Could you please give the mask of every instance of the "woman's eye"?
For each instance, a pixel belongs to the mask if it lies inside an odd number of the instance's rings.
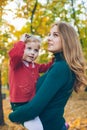
[[[53,35],[58,37],[58,34],[54,33],[56,34]]]
[[[52,35],[50,34],[49,32],[48,36]]]

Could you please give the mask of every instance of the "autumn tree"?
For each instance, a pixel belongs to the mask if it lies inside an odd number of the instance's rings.
[[[8,54],[9,49],[13,46],[14,42],[18,40],[23,33],[29,33],[33,34],[38,35],[43,38],[47,36],[50,28],[50,26],[53,22],[61,20],[62,21],[66,21],[74,25],[78,34],[79,38],[80,38],[84,53],[84,54],[87,59],[87,12],[87,7],[85,6],[85,2],[86,1],[82,0],[78,2],[75,0],[46,0],[46,2],[44,5],[43,3],[38,1],[39,0],[30,0],[16,1],[16,5],[17,5],[16,9],[12,10],[13,9],[9,7],[9,9],[5,8],[7,4],[8,4],[15,1],[13,0],[0,0],[0,6],[1,10],[0,15],[0,59],[3,59],[3,62],[1,62],[1,67],[2,65],[0,76],[0,96],[1,97],[1,93],[2,84],[5,85],[9,84],[8,83],[8,65],[9,61]],[[8,15],[9,15],[12,11],[14,15],[13,20],[18,19],[16,18],[21,19],[21,23],[23,19],[27,21],[26,22],[24,26],[19,30],[13,25],[10,23],[4,18],[1,16]],[[41,46],[44,51],[41,52],[39,58],[37,59],[39,63],[47,62],[51,56],[50,55],[47,51],[47,46],[46,41],[43,41]],[[3,113],[2,110],[2,102],[1,98],[0,99],[0,114]],[[1,117],[3,120],[3,116],[1,116],[0,119],[1,121]]]
[[[2,96],[2,91],[1,93],[2,87],[2,71],[3,61],[6,56],[7,58],[6,53],[7,55],[7,50],[5,44],[3,44],[7,42],[5,41],[7,36],[8,36],[8,34],[5,30],[5,32],[1,30],[3,30],[4,21],[5,22],[2,17],[4,13],[4,7],[6,6],[7,2],[7,0],[3,0],[5,1],[1,0],[0,3],[0,10],[1,8],[0,13],[0,26],[1,24],[0,29],[0,125],[4,125],[4,120],[3,109]]]

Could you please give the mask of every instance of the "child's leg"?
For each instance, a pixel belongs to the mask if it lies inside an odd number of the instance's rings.
[[[29,102],[16,103],[12,103],[11,101],[10,106],[11,104],[11,108],[13,111],[17,110],[17,108]]]
[[[16,107],[15,103],[10,103],[11,107],[12,110],[15,111],[15,107]]]
[[[24,127],[28,129],[29,130],[43,130],[43,126],[41,121],[39,117],[36,117],[35,119],[28,121],[24,122]]]

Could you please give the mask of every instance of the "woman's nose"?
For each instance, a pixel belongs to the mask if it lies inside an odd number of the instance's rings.
[[[48,36],[48,41],[52,40],[52,36],[50,36],[52,35]]]

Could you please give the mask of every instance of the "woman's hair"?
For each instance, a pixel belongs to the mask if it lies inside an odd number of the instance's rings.
[[[78,91],[79,90],[81,86],[86,86],[87,84],[86,68],[86,66],[82,51],[81,45],[77,34],[75,30],[70,24],[63,22],[58,22],[56,23],[55,23],[51,26],[54,27],[52,26],[56,26],[58,27],[58,31],[59,31],[62,42],[63,50],[63,54],[66,61],[71,69],[75,74],[76,75],[76,79],[74,87],[74,89],[77,93]]]

